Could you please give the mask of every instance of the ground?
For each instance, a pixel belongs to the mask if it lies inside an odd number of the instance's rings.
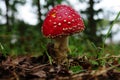
[[[8,55],[9,56],[3,56],[2,52],[1,54],[0,52],[0,80],[120,80],[120,68],[119,70],[120,65],[117,58],[116,58],[112,56],[109,58],[113,58],[111,62],[109,60],[105,65],[101,65],[97,64],[102,60],[98,59],[96,59],[96,62],[90,62],[92,61],[84,56],[80,57],[82,56],[73,57],[69,56],[68,58],[69,62],[66,66],[66,64],[61,65],[57,65],[53,60],[51,64],[47,54],[46,56],[45,52],[44,55],[35,57],[33,56],[29,56],[27,55],[15,57],[15,58]],[[49,48],[48,50],[48,53],[52,52]],[[96,63],[97,61],[98,63]]]

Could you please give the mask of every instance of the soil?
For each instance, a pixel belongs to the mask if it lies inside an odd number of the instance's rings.
[[[50,63],[47,55],[45,54],[41,56],[36,57],[32,56],[19,56],[15,58],[8,56],[3,56],[1,52],[0,55],[0,80],[120,80],[120,68],[119,70],[120,64],[116,61],[114,60],[112,64],[112,66],[108,65],[102,66],[90,64],[89,59],[85,59],[85,57],[68,57],[69,61],[69,65],[64,64],[60,65],[56,64],[56,63],[54,60],[51,65]],[[82,70],[76,73],[75,73],[71,70],[70,69],[71,66],[81,66]],[[54,52],[51,47],[54,45],[48,45],[48,50],[47,50],[49,54],[55,53]],[[94,68],[97,67],[97,69]]]

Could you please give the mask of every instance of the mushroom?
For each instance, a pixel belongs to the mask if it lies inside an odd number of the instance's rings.
[[[73,34],[78,33],[84,30],[85,26],[84,28],[84,24],[83,21],[81,17],[75,10],[70,7],[66,5],[58,5],[56,6],[48,12],[48,13],[43,23],[42,28],[42,32],[45,37],[50,38],[55,40],[54,47],[54,49],[56,53],[56,58],[58,63],[61,63],[66,62],[67,58],[67,53],[71,51],[70,50],[68,46],[68,36],[72,35]]]

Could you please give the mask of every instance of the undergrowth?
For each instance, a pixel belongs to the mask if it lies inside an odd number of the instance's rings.
[[[120,12],[119,12],[111,25],[106,35],[105,36],[104,40],[103,41],[102,46],[97,47],[94,43],[89,41],[90,40],[86,40],[87,45],[78,44],[78,41],[74,42],[78,45],[76,46],[78,47],[72,46],[69,47],[71,48],[73,53],[70,54],[73,56],[77,56],[86,57],[86,59],[90,59],[88,61],[93,65],[98,66],[93,69],[97,69],[101,66],[105,66],[108,65],[112,67],[113,66],[116,64],[120,64],[120,50],[119,48],[120,44],[114,44],[106,45],[105,47],[105,42],[109,35],[113,27],[113,26],[118,19],[120,15]],[[75,73],[79,72],[81,71],[81,67],[77,66],[73,66],[69,69],[71,70]],[[85,47],[86,46],[88,47]],[[85,50],[86,49],[88,50]]]
[[[118,19],[120,14],[120,12],[119,12],[116,17],[109,29],[103,41],[102,46],[97,46],[92,42],[91,42],[88,40],[82,40],[87,42],[84,43],[86,44],[79,43],[80,41],[79,37],[78,39],[70,38],[70,47],[71,51],[70,55],[74,56],[72,57],[76,57],[80,56],[81,58],[83,57],[87,59],[85,60],[88,60],[92,65],[97,66],[103,66],[107,65],[112,66],[112,64],[120,63],[120,50],[119,48],[120,44],[111,44],[107,46],[106,44],[105,46],[105,42],[108,37],[109,33],[110,35],[111,30],[113,27],[113,26]],[[79,65],[75,66],[71,66],[70,69],[71,70],[75,73],[78,73],[82,71],[82,70],[81,66],[77,66]],[[4,44],[0,43],[0,51],[4,56],[8,55],[6,54],[10,52],[7,52],[7,48],[2,45]],[[52,64],[52,60],[50,56],[48,54],[46,48],[45,50],[45,45],[40,44],[43,46],[41,48],[45,51],[47,56],[48,56],[50,64]],[[15,52],[11,54],[18,55],[20,55],[16,53],[18,52],[14,50],[15,51],[11,50],[11,51]],[[24,46],[23,49],[23,50],[22,49],[21,47],[20,51],[21,51],[25,51],[24,50]],[[39,52],[39,47],[37,47],[34,45],[38,50]],[[96,69],[100,67],[98,67],[93,68]],[[35,55],[34,51],[33,54]]]

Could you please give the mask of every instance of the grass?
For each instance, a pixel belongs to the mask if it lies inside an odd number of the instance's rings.
[[[103,39],[102,49],[102,53],[104,53],[105,46],[105,42],[109,35],[112,29],[114,24],[115,24],[115,21],[116,23],[120,15],[120,10],[119,12],[114,20],[107,33],[105,36],[104,41]]]
[[[89,47],[88,52],[85,53],[84,50],[82,51],[78,51],[78,50],[85,49],[86,49],[86,46],[81,45],[77,46],[77,50],[75,46],[70,47],[72,48],[72,51],[76,51],[75,50],[77,51],[72,54],[74,56],[79,56],[78,52],[79,54],[80,52],[80,56],[84,51],[84,55],[83,53],[82,56],[87,56],[85,57],[89,58],[89,62],[93,65],[101,66],[105,66],[106,64],[114,67],[115,66],[111,64],[119,63],[118,64],[120,63],[120,48],[119,50],[120,44],[116,44],[118,45],[114,44],[108,45],[109,46],[105,47],[105,42],[109,35],[114,25],[117,21],[120,15],[120,11],[115,18],[106,35],[105,36],[104,41],[103,39],[102,47],[100,48],[98,47],[93,43],[88,40],[87,41],[87,47],[88,49]],[[69,69],[71,70],[75,73],[77,73],[83,70],[79,67],[81,66],[73,66]],[[93,69],[97,69],[100,67],[97,67]],[[77,55],[74,54],[77,53]],[[76,44],[78,44],[77,42]]]
[[[79,39],[70,38],[70,47],[72,51],[71,55],[75,56],[79,55],[83,55],[83,53],[89,53],[89,52],[93,54],[92,57],[94,55],[98,56],[104,54],[107,49],[112,48],[109,50],[114,50],[119,51],[118,48],[119,47],[115,44],[110,45],[106,47],[105,46],[105,42],[109,35],[114,25],[117,21],[120,15],[120,11],[115,18],[109,29],[106,34],[103,40],[102,46],[97,47],[94,43],[89,41],[90,40],[85,40],[87,41],[83,40],[87,43],[86,44],[78,43],[81,42]],[[116,51],[115,53],[117,53]],[[110,46],[112,47],[109,47]],[[114,46],[116,47],[113,47]],[[87,49],[89,50],[86,50]]]
[[[115,18],[106,35],[105,36],[104,40],[103,41],[102,46],[101,48],[96,46],[93,42],[91,42],[88,40],[87,39],[85,44],[81,43],[78,43],[81,42],[82,40],[80,41],[80,39],[74,38],[70,38],[70,44],[71,52],[73,52],[69,54],[72,55],[74,57],[79,56],[83,56],[88,57],[86,58],[90,60],[89,61],[92,65],[103,66],[107,64],[111,65],[111,61],[112,62],[115,60],[113,59],[117,59],[120,64],[120,48],[119,50],[120,44],[118,45],[113,44],[106,47],[105,46],[105,42],[109,35],[114,25],[118,19],[120,15],[120,11]],[[40,50],[39,46],[41,46],[41,49],[44,49],[40,52],[45,51],[46,55],[48,56],[49,62],[51,65],[52,63],[52,59],[47,52],[45,45],[42,45],[42,43],[39,39],[38,41],[38,36],[35,36],[36,40],[37,43],[33,43],[36,44],[40,42],[41,42],[41,45],[35,46],[36,45],[31,46],[35,48],[31,49],[34,51],[34,49],[38,49],[36,50],[40,51],[39,48]],[[17,48],[10,51],[13,51],[14,55],[19,55],[19,53],[21,53],[25,50],[24,46],[21,48],[20,49],[18,45],[17,44]],[[70,69],[71,70],[75,73],[78,73],[82,71],[82,70],[81,66],[71,66]],[[9,53],[11,52],[8,52],[2,43],[0,43],[0,52],[3,53],[4,56],[8,55],[6,54]],[[31,41],[31,43],[29,42],[27,43],[31,45],[32,44],[34,44],[32,43],[36,41]]]
[[[2,44],[1,42],[0,44],[0,50],[2,54],[3,52],[3,56],[7,57],[5,56],[7,56],[7,52],[3,45]]]
[[[74,74],[75,74],[79,73],[83,71],[81,66],[71,66],[70,69],[73,73]]]
[[[53,60],[51,56],[49,55],[45,46],[43,45],[42,47],[44,50],[49,60],[49,63],[52,65]]]

